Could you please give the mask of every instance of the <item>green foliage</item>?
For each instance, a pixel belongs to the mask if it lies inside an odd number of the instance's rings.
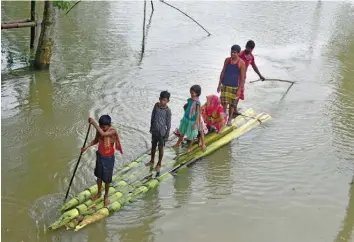
[[[65,1],[62,0],[58,1],[53,1],[53,6],[61,10],[67,11],[66,10],[70,9],[70,8],[73,4],[73,2],[69,1]]]

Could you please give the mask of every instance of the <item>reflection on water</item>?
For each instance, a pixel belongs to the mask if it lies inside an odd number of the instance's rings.
[[[351,22],[342,21],[338,19],[340,25],[346,25],[348,32],[346,31],[342,32],[338,31],[338,35],[334,38],[334,43],[343,39],[343,35],[347,35],[348,43],[347,48],[337,50],[339,60],[341,64],[339,72],[341,76],[341,80],[337,85],[335,105],[333,109],[333,113],[335,137],[334,142],[337,148],[340,159],[338,162],[338,169],[342,172],[349,172],[353,173],[354,169],[352,161],[354,154],[351,144],[354,142],[354,138],[353,134],[354,126],[353,122],[354,116],[354,85],[352,80],[354,73],[354,24]],[[349,194],[349,199],[345,216],[340,229],[336,237],[335,242],[346,242],[353,241],[354,217],[354,175],[350,185]],[[347,9],[343,11],[344,14],[349,13]],[[348,165],[345,161],[346,160],[350,162]]]
[[[144,197],[144,202],[138,202],[130,205],[124,212],[127,216],[120,217],[121,221],[121,228],[119,228],[119,237],[121,242],[132,242],[137,241],[148,242],[155,241],[155,234],[153,224],[160,216],[159,212],[160,204],[158,200],[158,194],[157,190],[152,190],[147,193]],[[114,230],[116,226],[109,226]],[[110,241],[115,241],[112,236]],[[127,220],[129,223],[127,224]]]
[[[2,217],[2,238],[9,241],[201,241],[260,241],[324,241],[329,240],[350,241],[353,228],[351,186],[349,206],[347,200],[348,181],[352,176],[354,114],[353,73],[353,8],[351,3],[329,2],[193,2],[179,1],[174,4],[202,23],[213,35],[205,38],[203,30],[177,11],[156,2],[154,14],[150,16],[151,6],[147,4],[146,46],[143,59],[140,64],[143,14],[143,2],[118,1],[114,2],[81,2],[69,15],[59,14],[56,30],[56,42],[50,71],[32,72],[25,68],[9,72],[8,68],[16,69],[24,67],[30,51],[28,29],[2,31],[2,81]],[[85,137],[88,115],[96,118],[107,113],[111,115],[121,137],[125,155],[117,157],[117,168],[133,159],[150,145],[149,123],[152,108],[162,90],[169,90],[172,95],[169,105],[173,112],[172,126],[177,128],[191,84],[199,83],[202,87],[202,103],[206,95],[214,93],[224,58],[229,55],[229,47],[235,43],[243,46],[250,37],[256,41],[255,55],[258,66],[264,76],[297,81],[279,105],[279,100],[288,86],[277,82],[248,83],[258,77],[251,68],[247,74],[245,106],[270,113],[274,119],[192,166],[172,180],[167,181],[146,196],[106,219],[75,233],[61,231],[45,232],[45,225],[53,221],[63,198]],[[94,183],[94,147],[84,154],[72,187],[72,194]],[[20,19],[29,14],[29,2],[2,2],[2,20]]]
[[[344,218],[342,227],[339,232],[335,240],[335,242],[348,242],[352,241],[352,237],[354,226],[354,176],[350,186],[349,195],[349,199],[348,206],[346,212],[345,218]]]
[[[174,189],[175,187],[174,197],[176,201],[176,206],[174,207],[181,207],[185,204],[189,202],[192,190],[191,189],[191,177],[192,175],[190,169],[187,168],[180,172],[174,181]]]
[[[37,109],[40,109],[40,112],[44,112],[43,113],[42,117],[46,119],[49,118],[44,122],[48,122],[52,123],[54,118],[53,113],[53,84],[48,71],[37,71],[31,76],[29,86],[30,84],[29,93],[29,97],[28,112],[36,112]]]
[[[200,165],[205,168],[205,176],[207,191],[206,191],[208,199],[221,199],[230,195],[232,191],[232,187],[234,182],[231,176],[232,169],[231,168],[231,160],[232,162],[231,154],[231,147],[224,147],[219,150],[211,155],[203,162],[204,166]],[[237,156],[236,158],[233,162],[237,162]]]

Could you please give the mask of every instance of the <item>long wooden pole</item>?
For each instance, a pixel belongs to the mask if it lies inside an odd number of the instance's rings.
[[[70,182],[69,186],[66,193],[64,200],[64,204],[68,196],[71,186],[73,182],[73,180],[75,176],[75,174],[79,165],[83,152],[81,151],[77,162],[71,179]],[[89,134],[91,126],[91,124],[89,124],[88,128],[82,149],[85,147]]]
[[[29,19],[33,22],[35,22],[36,8],[36,1],[32,0],[31,3],[31,19]],[[32,26],[31,28],[30,45],[31,50],[34,46],[35,34],[35,26]]]
[[[143,32],[142,45],[142,49],[141,53],[140,62],[142,61],[145,49],[145,27],[146,23],[145,25],[146,21],[146,0],[144,0],[144,11],[143,26]]]
[[[80,0],[78,1],[74,4],[72,6],[65,14],[66,15],[79,3],[82,1]]]
[[[209,32],[200,24],[194,19],[190,16],[178,8],[168,3],[163,0],[161,0],[159,1],[175,9],[181,13],[189,18],[199,26],[207,33],[208,33],[208,37],[209,36],[212,34]]]
[[[28,19],[25,19],[21,20],[13,20],[2,23],[3,24],[8,24],[19,23],[23,23],[30,22],[30,20]]]
[[[23,23],[15,23],[1,24],[1,29],[7,29],[18,28],[33,27],[37,25],[37,23],[33,22],[27,22]]]
[[[154,11],[154,7],[153,2],[152,0],[151,1],[152,13]]]

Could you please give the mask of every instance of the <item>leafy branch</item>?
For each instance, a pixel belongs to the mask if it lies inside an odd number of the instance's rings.
[[[64,11],[69,9],[72,5],[72,3],[68,1],[58,0],[60,1],[53,1],[53,6],[59,9],[60,10],[64,10]]]

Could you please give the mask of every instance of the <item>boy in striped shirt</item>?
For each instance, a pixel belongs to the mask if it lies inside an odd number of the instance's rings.
[[[170,131],[171,125],[171,111],[167,104],[170,98],[170,93],[167,91],[161,91],[159,101],[155,104],[152,112],[151,119],[150,133],[152,134],[152,141],[151,158],[150,162],[149,162],[144,165],[149,166],[153,166],[154,164],[156,149],[158,145],[159,151],[159,159],[155,169],[158,175],[159,171],[160,173],[161,163],[163,156],[165,143],[168,139]]]

